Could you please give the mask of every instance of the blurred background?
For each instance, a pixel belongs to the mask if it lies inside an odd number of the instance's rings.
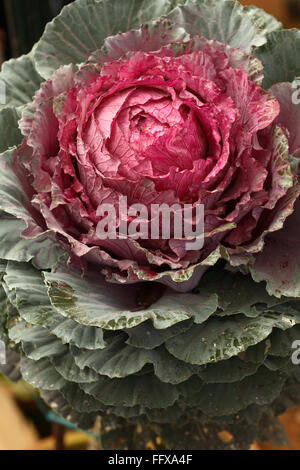
[[[1,30],[0,37],[2,45],[2,57],[6,59],[13,57],[17,57],[30,51],[35,42],[41,37],[46,23],[58,14],[64,5],[71,3],[71,0],[0,0],[0,28]]]
[[[69,429],[61,423],[53,422],[53,415],[43,406],[34,390],[24,383],[12,384],[0,376],[0,450],[52,450],[65,448],[70,450],[77,449],[95,448],[95,441],[91,436],[74,429]],[[17,57],[30,51],[32,47],[42,35],[46,23],[59,13],[63,6],[73,1],[71,0],[0,0],[0,63],[12,57]],[[274,16],[283,23],[286,28],[298,27],[300,30],[300,0],[240,0],[241,4],[258,6]],[[290,443],[289,447],[282,448],[300,450],[300,407],[283,414],[280,419],[286,430]],[[149,449],[163,448],[159,435],[154,437],[144,446]],[[275,448],[269,443],[253,443],[252,449],[270,449]],[[122,448],[122,442],[119,438],[118,442],[112,444],[112,449]]]

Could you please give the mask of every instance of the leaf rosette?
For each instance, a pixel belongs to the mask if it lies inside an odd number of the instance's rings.
[[[82,428],[90,428],[99,414],[108,428],[136,422],[159,430],[167,445],[188,448],[247,448],[268,427],[275,440],[282,439],[275,415],[300,402],[296,365],[292,364],[293,345],[299,334],[300,309],[298,208],[299,106],[295,104],[293,79],[300,73],[297,55],[290,50],[299,42],[298,30],[283,30],[281,24],[259,9],[227,0],[150,1],[134,0],[78,0],[62,10],[29,55],[4,63],[0,77],[7,89],[7,105],[0,108],[1,149],[0,168],[0,223],[1,295],[0,337],[8,346],[8,363],[1,369],[12,381],[22,377],[39,390],[42,397],[57,413]],[[186,251],[186,240],[171,237],[167,240],[100,239],[97,234],[97,207],[107,201],[115,205],[120,195],[127,197],[128,204],[151,203],[204,205],[204,245],[200,250]],[[227,444],[219,436],[224,428],[233,435]],[[190,442],[178,441],[179,426]]]

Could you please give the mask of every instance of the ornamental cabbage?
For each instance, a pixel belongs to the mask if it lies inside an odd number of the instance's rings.
[[[300,62],[292,50],[300,44],[299,30],[283,30],[281,24],[261,10],[228,0],[152,0],[76,0],[46,27],[45,33],[29,54],[5,63],[0,74],[8,102],[0,108],[0,268],[1,288],[0,338],[7,344],[7,364],[1,368],[13,381],[21,377],[37,388],[46,402],[60,415],[83,428],[91,427],[99,415],[107,442],[112,429],[140,423],[152,432],[159,432],[169,447],[194,448],[248,448],[253,440],[260,437],[267,424],[275,429],[276,414],[300,402],[299,374],[291,358],[300,323],[300,251],[298,161],[300,156],[299,105],[296,76],[300,74]],[[170,223],[189,206],[189,229],[197,227],[198,208],[202,208],[202,243],[198,231],[190,237],[173,225],[166,236],[153,236],[151,229],[155,219],[162,230],[165,220],[151,210],[160,205],[170,210]],[[226,428],[232,435],[232,441],[225,443],[217,436]],[[114,215],[105,216],[103,208],[111,207]],[[139,212],[138,223],[132,219]]]

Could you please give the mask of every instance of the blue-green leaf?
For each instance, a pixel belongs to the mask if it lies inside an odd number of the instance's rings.
[[[167,0],[77,0],[64,8],[59,16],[47,25],[44,35],[36,47],[34,57],[39,73],[45,78],[49,78],[56,69],[63,65],[72,63],[79,64],[86,61],[93,52],[101,48],[105,39],[109,36],[139,28],[145,22],[158,18],[171,10],[175,2]]]

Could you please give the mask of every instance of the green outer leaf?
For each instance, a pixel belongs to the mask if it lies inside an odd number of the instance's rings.
[[[130,336],[125,343],[138,348],[149,349],[153,349],[162,345],[163,345],[165,341],[172,337],[177,335],[191,328],[193,324],[192,319],[187,321],[178,323],[171,327],[164,329],[158,330],[153,327],[151,321],[145,322],[134,328],[129,329],[124,331]]]
[[[1,132],[0,149],[0,153],[4,152],[9,148],[19,145],[21,143],[22,137],[21,133],[18,127],[18,121],[20,116],[16,110],[12,108],[4,108],[0,110],[0,126]]]
[[[291,357],[294,350],[292,348],[293,343],[295,340],[299,340],[300,336],[300,326],[297,325],[292,328],[284,332],[276,329],[273,331],[270,337],[271,345],[269,352],[270,356],[285,357]]]
[[[4,286],[7,294],[19,312],[22,319],[31,324],[41,326],[48,329],[64,343],[73,344],[79,348],[92,349],[100,349],[105,347],[105,343],[103,339],[103,333],[100,328],[88,327],[79,324],[72,320],[65,319],[65,317],[61,316],[51,304],[47,294],[47,289],[43,281],[42,274],[33,268],[30,264],[9,262],[6,270]],[[27,294],[31,292],[30,298]]]
[[[41,359],[55,356],[59,356],[68,350],[67,346],[63,345],[61,341],[55,336],[50,334],[49,331],[39,326],[32,326],[28,329],[26,321],[19,322],[9,330],[10,339],[16,343],[21,342],[23,350],[27,358],[37,361]]]
[[[65,319],[65,318],[58,314],[59,315],[59,319],[56,323],[51,329],[53,334],[54,334],[62,340],[64,344],[68,344],[73,345],[79,348],[83,348],[87,350],[94,350],[103,349],[106,344],[103,338],[103,332],[101,328],[95,327],[87,327],[76,322],[72,320]]]
[[[69,382],[78,383],[89,383],[96,382],[99,377],[93,370],[86,368],[82,370],[77,366],[72,355],[69,351],[65,351],[63,354],[57,357],[51,358],[51,361],[56,370],[63,378]]]
[[[190,366],[177,360],[166,351],[163,347],[153,350],[146,350],[129,346],[125,344],[126,335],[121,334],[114,338],[104,350],[87,352],[83,351],[74,351],[74,358],[78,367],[83,370],[87,367],[90,368],[100,375],[104,375],[110,378],[124,378],[140,372],[144,368],[146,364],[152,364],[154,368],[154,373],[162,382],[175,384],[183,382],[190,378],[195,373]]]
[[[107,407],[98,400],[91,396],[86,394],[83,390],[81,390],[77,384],[68,383],[67,385],[60,390],[60,392],[63,396],[77,412],[84,413],[84,414],[88,413],[97,412],[102,414],[106,411]]]
[[[46,318],[50,315],[55,316],[56,312],[48,299],[46,287],[43,283],[40,273],[31,266],[30,264],[9,262],[5,274],[4,279],[9,299],[18,310],[23,319],[29,322],[33,311],[38,316]],[[31,295],[28,295],[29,291]]]
[[[257,370],[261,364],[248,363],[242,360],[237,357],[231,357],[233,358],[224,361],[220,361],[214,364],[209,364],[202,369],[198,374],[205,383],[231,383],[238,382],[244,379],[245,377],[253,375]]]
[[[268,368],[269,370],[274,371],[287,369],[291,364],[291,358],[289,357],[284,358],[271,356],[268,356],[264,362],[264,366]]]
[[[265,77],[263,83],[264,88],[268,89],[273,85],[279,82],[293,82],[296,77],[300,75],[300,57],[299,53],[300,43],[300,31],[296,29],[290,29],[288,30],[277,31],[270,33],[267,37],[267,43],[254,51],[255,55],[262,61],[265,69]]]
[[[209,39],[213,39],[250,52],[252,47],[256,45],[260,45],[265,42],[265,33],[275,28],[275,23],[269,19],[263,11],[259,9],[253,10],[246,9],[238,1],[224,0],[188,0],[184,6],[177,8],[168,16],[174,23],[184,27],[185,30],[192,35],[200,35]]]
[[[34,386],[46,390],[56,390],[78,411],[83,413],[97,410],[102,413],[105,408],[101,404],[113,407],[110,412],[120,414],[120,409],[116,411],[115,406],[146,406],[157,410],[171,406],[180,399],[186,404],[193,406],[207,414],[223,416],[225,414],[235,413],[253,403],[263,404],[273,400],[278,394],[286,377],[278,372],[274,375],[266,369],[261,369],[252,377],[240,380],[231,373],[227,374],[227,380],[234,383],[213,384],[204,386],[199,379],[193,378],[177,386],[171,385],[176,383],[176,376],[181,374],[183,370],[176,370],[171,360],[169,368],[164,356],[158,356],[156,365],[161,371],[156,370],[156,375],[161,379],[171,382],[166,385],[149,374],[127,377],[120,379],[99,378],[85,370],[81,372],[76,368],[69,354],[64,351],[60,357],[55,345],[55,339],[50,335],[29,329],[24,329],[24,324],[13,327],[11,331],[15,334],[14,339],[18,342],[18,335],[26,349],[26,353],[38,360],[22,359],[22,371],[25,379]],[[283,328],[291,326],[286,312],[281,316],[277,311],[276,318],[272,316],[267,318],[274,320],[277,327]],[[128,370],[123,371],[121,362],[110,364],[112,372],[117,374],[117,369],[125,374]],[[132,414],[152,416],[141,409],[137,410],[127,410]],[[130,366],[131,362],[124,354],[125,369]],[[219,381],[219,375],[216,369],[210,373],[212,382],[214,374]],[[245,364],[245,375],[256,370],[256,364],[250,371]],[[43,358],[46,354],[47,348],[50,355],[54,353],[55,357]],[[79,382],[82,391],[75,385],[68,381]],[[107,368],[109,364],[105,360],[103,366]],[[226,372],[222,379],[226,380]],[[52,401],[51,407],[56,408]],[[196,324],[193,328],[200,328]],[[255,319],[246,319],[251,322]],[[149,350],[145,353],[154,353]],[[89,395],[87,398],[83,391]],[[212,317],[208,322],[213,322]],[[124,348],[129,348],[123,343]],[[122,362],[122,352],[120,358]],[[17,263],[8,263],[12,265]]]
[[[96,275],[89,281],[75,273],[68,273],[56,271],[55,273],[44,272],[45,280],[49,287],[49,296],[52,304],[63,316],[73,319],[87,326],[95,326],[106,329],[115,330],[126,328],[132,328],[150,319],[152,320],[155,328],[163,329],[190,318],[194,317],[196,323],[201,323],[216,311],[217,305],[217,298],[215,294],[209,295],[179,294],[169,290],[160,299],[147,309],[136,311],[135,304],[136,287],[121,286],[112,284],[106,284],[100,276]],[[127,299],[127,310],[124,306]]]
[[[16,59],[11,59],[3,64],[0,75],[0,83],[3,82],[6,89],[6,106],[18,107],[25,105],[31,101],[35,93],[39,88],[43,80],[36,70],[32,57],[32,53],[28,54]]]
[[[0,154],[0,208],[7,213],[15,216],[18,221],[8,216],[7,220],[3,221],[6,217],[5,213],[0,213],[0,237],[1,243],[0,256],[5,259],[9,259],[19,261],[33,261],[37,268],[48,269],[54,266],[66,253],[59,244],[52,239],[53,235],[50,231],[45,232],[39,225],[43,223],[41,215],[34,209],[31,203],[32,193],[32,189],[26,179],[23,169],[20,168],[15,158],[16,149],[12,148],[4,153]],[[31,239],[25,238],[25,232]],[[22,231],[23,239],[21,236]]]
[[[267,339],[255,345],[248,348],[245,352],[238,356],[248,363],[252,363],[257,365],[261,365],[263,363],[267,356],[269,352],[271,345],[270,337],[267,338]],[[279,330],[274,330],[277,331],[281,331]]]
[[[283,330],[287,330],[300,321],[299,315],[292,314],[265,313],[256,318],[247,318],[241,315],[230,318],[212,318],[203,325],[195,326],[191,329],[175,337],[168,340],[165,345],[168,351],[178,359],[191,364],[202,365],[216,362],[236,356],[242,352],[246,351],[249,347],[259,343],[268,337],[274,328],[279,328]]]
[[[23,357],[22,356],[21,365],[21,370],[23,378],[30,384],[34,387],[44,390],[52,391],[59,390],[65,386],[67,382],[62,378],[58,372],[56,372],[50,361],[46,358],[36,361]]]
[[[281,30],[283,27],[282,23],[278,21],[271,15],[267,13],[262,9],[255,6],[246,6],[244,9],[244,13],[251,18],[252,22],[256,25],[259,31],[259,34],[255,45],[260,46],[266,42],[266,35],[274,31]],[[261,40],[261,45],[260,43]]]
[[[16,149],[12,149],[0,154],[0,209],[4,210],[5,212],[13,215],[19,219],[23,219],[28,227],[32,228],[32,233],[36,236],[40,235],[43,231],[39,228],[35,219],[37,215],[31,204],[32,190],[28,184],[24,175],[20,170],[15,160],[15,153]]]
[[[59,16],[47,25],[46,29],[34,52],[34,59],[39,73],[45,78],[49,78],[55,70],[62,65],[72,64],[79,64],[86,61],[93,52],[101,48],[105,39],[109,36],[139,28],[141,24],[166,14],[172,9],[174,3],[166,0],[77,0],[75,2],[65,7]]]
[[[250,275],[241,275],[241,272],[235,273],[220,269],[217,266],[204,276],[196,291],[204,291],[208,294],[216,293],[218,297],[218,305],[221,310],[217,314],[221,316],[229,316],[243,313],[246,317],[257,317],[263,310],[282,302],[267,294],[264,283],[254,283]]]
[[[243,381],[232,384],[213,384],[205,385],[201,391],[194,396],[194,401],[204,413],[213,416],[217,416],[232,415],[254,403],[259,405],[263,405],[271,402],[278,397],[286,379],[286,375],[277,371],[273,372],[262,366],[256,374],[245,378]]]
[[[143,406],[157,409],[171,406],[181,397],[186,405],[194,407],[208,415],[217,416],[232,415],[254,403],[261,405],[272,401],[278,396],[286,378],[284,373],[272,372],[262,366],[257,373],[238,382],[231,384],[216,384],[204,385],[198,378],[192,378],[182,384],[175,386],[162,383],[149,374],[141,377],[133,376],[122,379],[108,379],[102,378],[96,383],[79,385],[85,392],[108,406]]]
[[[4,213],[0,214],[0,215],[0,258],[7,260],[22,262],[28,262],[32,261],[37,268],[44,269],[48,269],[56,265],[61,257],[65,254],[64,249],[47,235],[32,239],[26,239],[21,235],[27,226],[22,220],[14,218]]]
[[[55,369],[66,381],[82,383],[89,383],[98,381],[99,376],[91,370],[86,369],[82,370],[75,364],[73,356],[70,354],[68,346],[65,346],[58,338],[51,334],[46,329],[39,326],[32,326],[28,329],[28,325],[25,321],[20,321],[9,330],[9,338],[17,344],[21,342],[23,351],[26,357],[35,361],[48,358],[54,366]]]
[[[104,405],[119,405],[134,406],[139,405],[151,408],[164,408],[173,405],[179,397],[178,389],[173,385],[162,383],[155,377],[151,375],[144,375],[142,380],[137,376],[132,376],[121,379],[110,379],[101,377],[97,383],[91,384],[82,384],[81,387],[84,391],[95,398],[100,400]]]

